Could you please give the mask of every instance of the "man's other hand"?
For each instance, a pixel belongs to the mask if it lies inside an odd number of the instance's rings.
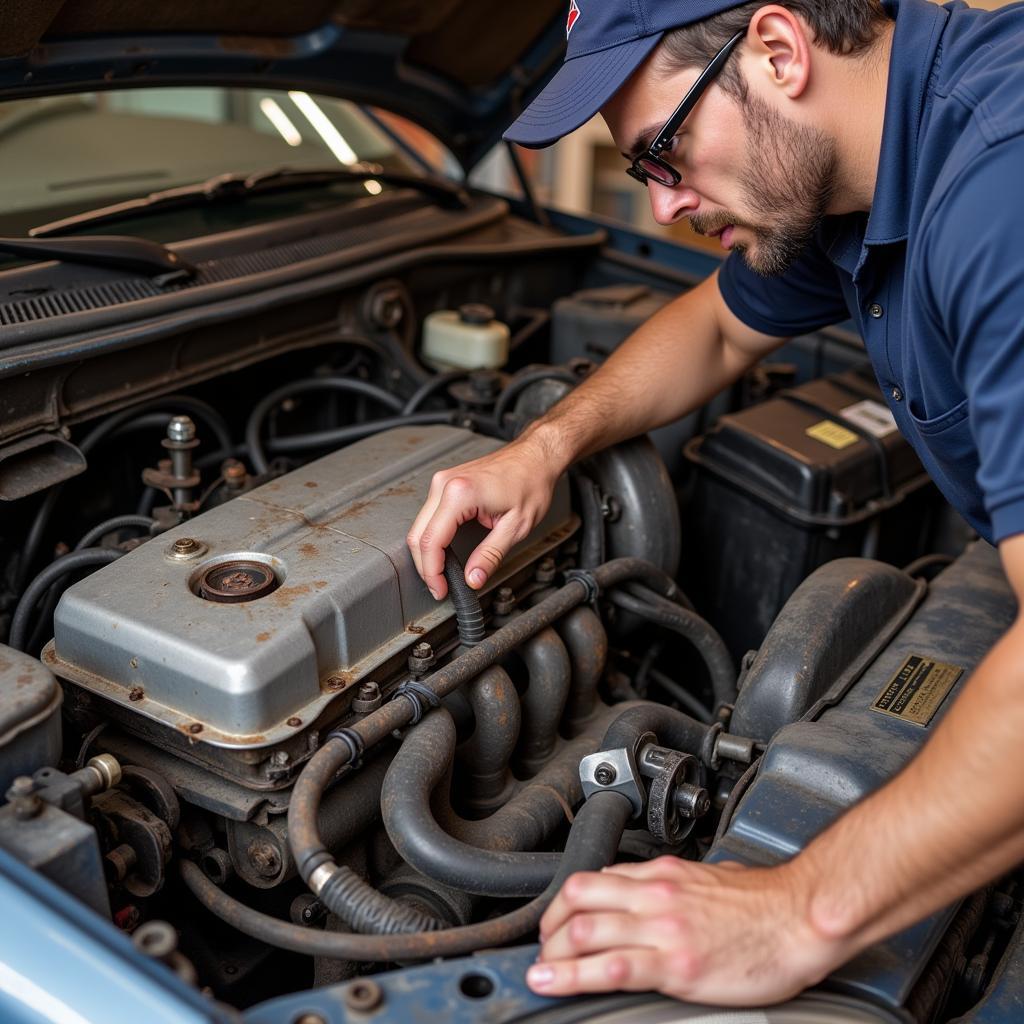
[[[407,536],[407,542],[418,572],[434,597],[439,600],[446,596],[448,588],[443,574],[444,552],[462,524],[476,520],[491,531],[470,555],[465,565],[466,582],[474,589],[482,588],[512,547],[526,537],[547,512],[558,476],[541,446],[523,440],[512,443],[486,457],[434,474],[428,495]]]
[[[809,922],[810,887],[794,864],[768,869],[750,869],[736,864],[706,865],[667,856],[645,863],[617,865],[595,873],[579,873],[570,877],[540,922],[541,948],[539,960],[527,973],[528,984],[537,994],[555,996],[614,991],[654,991],[686,1001],[719,1005],[750,1006],[781,1002],[819,981],[855,951],[816,933]]]

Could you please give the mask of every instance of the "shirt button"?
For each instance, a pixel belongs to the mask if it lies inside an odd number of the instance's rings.
[[[870,306],[868,311],[871,317],[875,319],[881,319],[884,315],[884,308],[879,304],[875,303]]]
[[[903,394],[900,388],[894,387],[891,393],[893,400],[898,403],[903,401]]]

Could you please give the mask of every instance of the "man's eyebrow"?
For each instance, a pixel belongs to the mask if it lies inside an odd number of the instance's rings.
[[[647,149],[662,127],[661,123],[648,126],[639,133],[638,133],[630,150],[621,154],[627,161],[632,161]]]

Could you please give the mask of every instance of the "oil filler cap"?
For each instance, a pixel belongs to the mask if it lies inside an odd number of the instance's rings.
[[[278,580],[271,567],[256,561],[232,560],[212,566],[205,570],[200,578],[198,586],[199,596],[206,600],[221,603],[240,603],[256,600],[273,592],[278,586]]]

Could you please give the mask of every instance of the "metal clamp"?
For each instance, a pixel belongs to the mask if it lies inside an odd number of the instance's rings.
[[[339,728],[331,731],[325,739],[338,739],[345,743],[349,751],[349,759],[343,767],[347,767],[354,771],[362,766],[362,756],[365,746],[363,739],[357,732],[348,728]]]
[[[588,755],[581,760],[579,770],[583,794],[586,799],[598,792],[616,792],[626,797],[632,806],[634,819],[644,814],[645,800],[644,789],[638,777],[636,762],[632,752],[625,748],[617,748]]]
[[[418,681],[410,679],[398,686],[390,699],[407,698],[413,707],[413,717],[409,724],[414,725],[420,722],[426,709],[435,709],[441,706],[441,699],[433,690]]]
[[[582,584],[585,590],[585,603],[594,604],[601,595],[601,588],[594,575],[590,571],[582,569],[571,569],[564,574],[565,583],[578,582]]]

